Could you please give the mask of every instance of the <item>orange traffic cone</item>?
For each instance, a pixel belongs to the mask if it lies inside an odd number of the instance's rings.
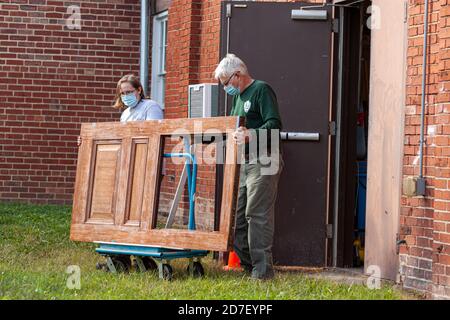
[[[228,265],[223,267],[224,270],[227,271],[241,271],[243,270],[241,266],[240,265],[240,260],[238,256],[234,251],[230,251],[229,254],[228,261]]]

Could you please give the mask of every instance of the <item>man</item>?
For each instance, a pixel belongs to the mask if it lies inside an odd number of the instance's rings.
[[[245,161],[241,164],[240,181],[236,219],[234,249],[241,261],[241,265],[246,271],[251,273],[252,279],[271,279],[274,275],[272,256],[272,250],[274,226],[274,207],[277,194],[278,182],[282,167],[281,156],[278,151],[270,153],[271,147],[275,143],[279,144],[279,131],[282,126],[276,95],[271,87],[265,82],[252,79],[244,62],[233,54],[228,54],[219,64],[215,71],[215,78],[220,81],[227,93],[233,97],[231,116],[245,116],[245,127],[238,128],[233,135],[234,140],[239,144],[245,143]],[[268,173],[263,170],[268,168],[260,156],[264,151],[270,156],[271,162],[276,163],[276,171]],[[261,141],[267,139],[267,150],[260,150]],[[270,141],[271,133],[276,133],[276,141]],[[266,130],[267,134],[261,134]]]

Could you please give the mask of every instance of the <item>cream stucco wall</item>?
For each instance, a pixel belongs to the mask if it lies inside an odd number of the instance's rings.
[[[396,241],[399,225],[402,171],[404,113],[405,99],[405,88],[407,24],[405,20],[405,0],[373,0],[374,10],[372,14],[373,18],[378,19],[379,28],[372,29],[369,124],[367,198],[365,271],[371,273],[378,269],[370,266],[378,266],[381,272],[380,277],[395,280],[398,272],[398,259]]]

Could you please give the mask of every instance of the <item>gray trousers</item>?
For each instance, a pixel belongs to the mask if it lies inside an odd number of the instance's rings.
[[[248,271],[252,271],[252,277],[257,278],[269,278],[273,276],[273,266],[272,251],[274,227],[274,208],[277,195],[279,177],[283,167],[283,161],[280,155],[279,160],[278,170],[272,174],[262,174],[262,169],[269,166],[263,166],[260,162],[253,164],[245,163],[241,164],[239,192],[236,217],[234,249],[241,261],[241,266]]]

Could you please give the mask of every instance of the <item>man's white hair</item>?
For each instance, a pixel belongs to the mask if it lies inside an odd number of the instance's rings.
[[[228,78],[234,73],[238,71],[245,75],[248,75],[248,71],[247,67],[243,61],[238,57],[232,53],[228,53],[225,58],[223,58],[217,67],[214,73],[215,79],[218,80],[221,78]]]

